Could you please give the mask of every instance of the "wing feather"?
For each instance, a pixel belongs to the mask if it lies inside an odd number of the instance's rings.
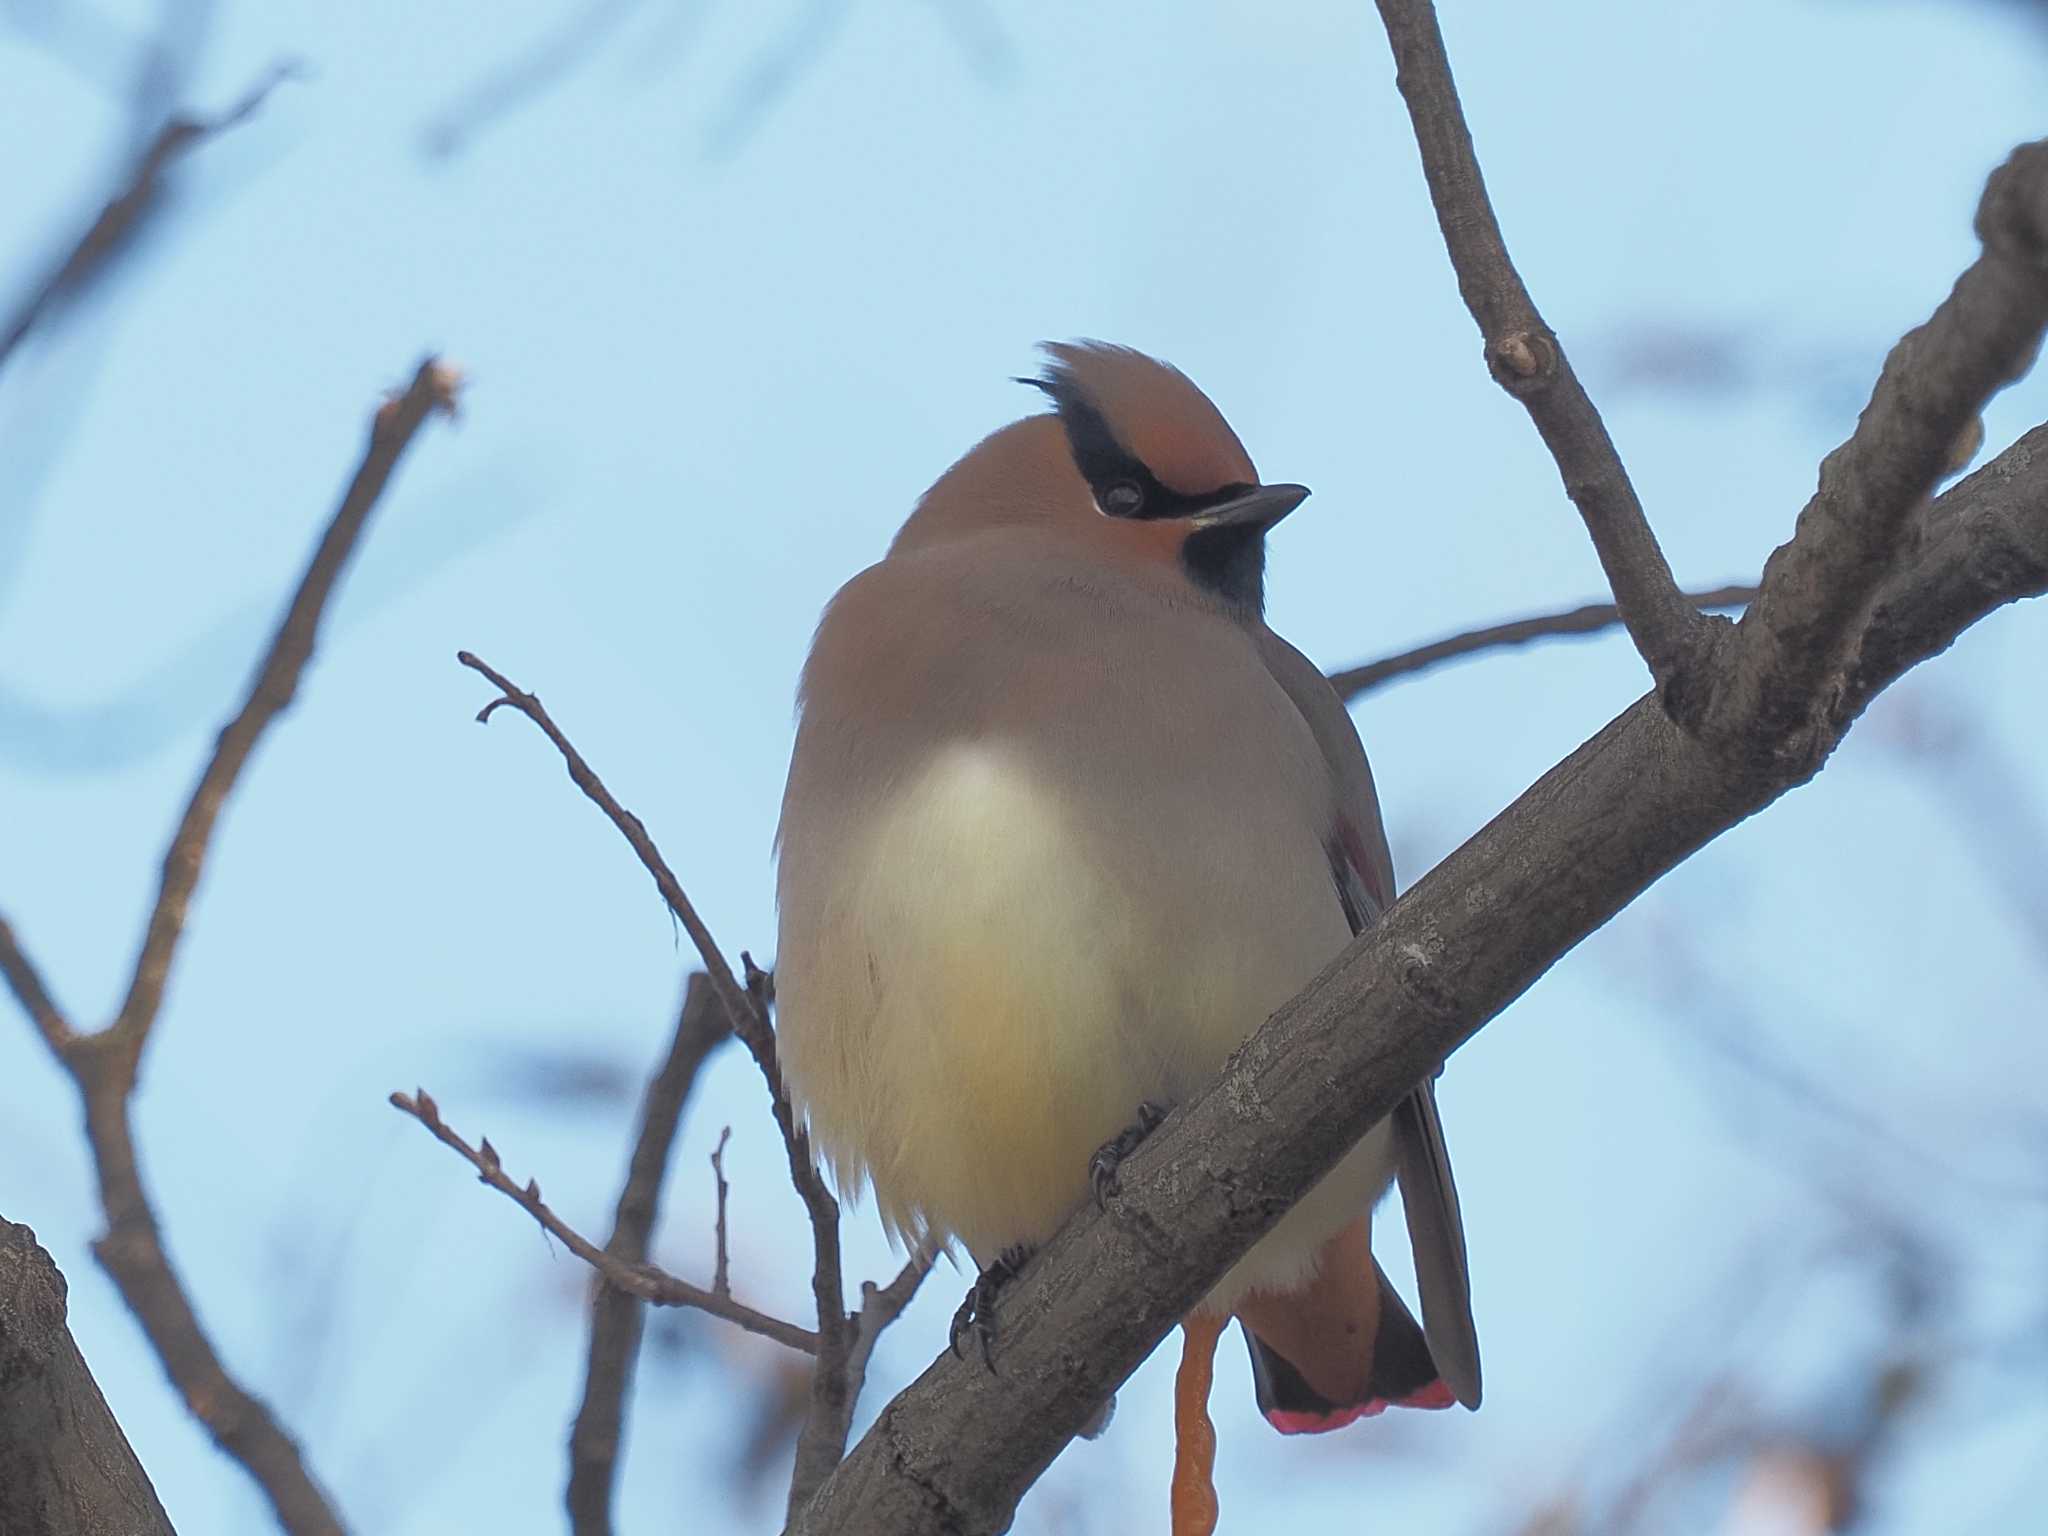
[[[1397,1175],[1421,1293],[1424,1335],[1442,1378],[1462,1405],[1476,1409],[1481,1399],[1481,1372],[1461,1212],[1432,1082],[1426,1081],[1400,1102],[1391,1118],[1397,1155]],[[1322,749],[1340,796],[1340,818],[1328,844],[1336,887],[1355,934],[1376,919],[1394,898],[1394,873],[1369,765],[1347,710],[1333,688],[1307,658],[1268,629],[1258,637],[1268,668],[1301,712]]]

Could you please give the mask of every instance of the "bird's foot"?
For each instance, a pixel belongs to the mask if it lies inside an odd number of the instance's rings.
[[[955,1355],[964,1358],[963,1340],[971,1335],[976,1341],[985,1365],[993,1375],[992,1345],[996,1332],[994,1306],[999,1293],[1018,1273],[1034,1251],[1030,1245],[1016,1245],[1003,1250],[993,1263],[983,1268],[955,1314],[949,1330],[950,1345]]]
[[[1109,1198],[1119,1192],[1119,1167],[1167,1117],[1167,1109],[1151,1101],[1143,1101],[1138,1105],[1135,1121],[1097,1149],[1089,1162],[1089,1176],[1098,1209],[1105,1209]]]

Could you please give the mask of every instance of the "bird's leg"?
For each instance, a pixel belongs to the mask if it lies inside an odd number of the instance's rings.
[[[971,1333],[975,1338],[989,1372],[994,1372],[991,1348],[996,1331],[994,1307],[999,1292],[1022,1268],[1035,1250],[1030,1245],[1016,1245],[1003,1250],[994,1262],[983,1268],[953,1318],[949,1333],[950,1346],[956,1355],[965,1358],[961,1342]]]
[[[1089,1163],[1089,1175],[1098,1209],[1105,1209],[1109,1198],[1120,1190],[1118,1172],[1121,1163],[1167,1118],[1168,1110],[1150,1100],[1138,1104],[1135,1121],[1097,1149]]]
[[[1173,1536],[1213,1536],[1218,1521],[1218,1503],[1214,1486],[1216,1436],[1208,1411],[1215,1350],[1228,1318],[1222,1314],[1195,1312],[1183,1319],[1184,1352],[1175,1385],[1176,1456],[1170,1491],[1170,1529]]]

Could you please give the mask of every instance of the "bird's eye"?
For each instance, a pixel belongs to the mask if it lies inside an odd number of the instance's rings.
[[[1105,514],[1117,517],[1133,517],[1143,508],[1145,497],[1142,488],[1131,480],[1119,480],[1110,484],[1101,492],[1100,507]]]

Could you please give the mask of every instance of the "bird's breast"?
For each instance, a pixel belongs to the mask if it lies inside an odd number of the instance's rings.
[[[1313,829],[1267,785],[1246,784],[1241,805],[1217,805],[1211,793],[1177,793],[1169,776],[1149,788],[1081,782],[1027,743],[986,738],[946,744],[859,814],[838,818],[806,849],[803,827],[786,828],[778,992],[788,1074],[842,1183],[870,1176],[885,1219],[899,1231],[956,1234],[979,1257],[1047,1236],[1084,1195],[1089,1154],[1131,1120],[1140,1100],[1178,1102],[1214,1073],[1229,1050],[1328,959],[1348,936]]]

